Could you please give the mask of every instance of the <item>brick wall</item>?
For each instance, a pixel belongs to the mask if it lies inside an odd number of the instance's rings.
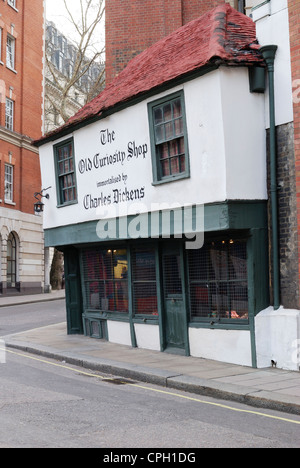
[[[298,256],[298,231],[297,208],[297,202],[295,174],[294,131],[293,122],[276,127],[277,179],[278,190],[277,194],[278,204],[278,223],[280,283],[280,304],[287,308],[299,308]],[[269,136],[269,131],[267,131],[268,179],[268,189],[270,191]],[[271,217],[270,192],[269,193],[269,234],[271,238]],[[272,260],[270,257],[270,270],[272,267]],[[270,284],[271,295],[272,297],[272,284]],[[272,278],[271,270],[270,272],[270,278]]]
[[[109,84],[114,77],[125,67],[129,60],[159,40],[188,22],[200,16],[207,11],[226,1],[224,0],[156,0],[155,2],[147,0],[106,0],[106,84]],[[235,5],[235,0],[231,0],[226,2]]]
[[[32,213],[34,201],[33,193],[41,190],[41,180],[39,158],[35,148],[30,149],[30,139],[37,139],[42,135],[43,73],[43,0],[17,0],[17,11],[5,2],[1,1],[0,6],[0,26],[2,30],[2,44],[0,70],[0,198],[0,207]],[[9,163],[13,166],[14,188],[13,204],[4,203],[4,167],[5,163]],[[7,33],[15,39],[15,70],[9,69],[6,65],[6,45]],[[14,120],[12,132],[5,129],[5,98],[11,98],[14,102]]]
[[[300,22],[300,4],[299,0],[288,0],[289,13],[290,33],[291,60],[293,88],[294,94],[293,104],[294,108],[294,139],[295,161],[296,194],[297,208],[298,245],[298,263],[300,266],[300,238],[299,234],[300,228],[300,98],[300,52],[300,30],[299,26]]]

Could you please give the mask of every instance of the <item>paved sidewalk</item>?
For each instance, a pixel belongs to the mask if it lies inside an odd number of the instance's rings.
[[[61,299],[65,297],[65,290],[64,289],[60,290],[54,290],[49,293],[45,293],[29,295],[22,295],[22,294],[10,296],[4,296],[4,297],[0,295],[0,308],[10,306],[24,304],[49,301]]]
[[[66,323],[60,323],[8,336],[2,337],[7,347],[17,349],[73,364],[89,369],[121,377],[194,393],[249,404],[253,406],[278,410],[300,415],[300,372],[287,371],[275,368],[258,369],[199,358],[181,356],[136,348],[108,342],[78,335],[67,335]],[[57,294],[52,293],[48,294],[48,300],[63,297],[64,291]]]

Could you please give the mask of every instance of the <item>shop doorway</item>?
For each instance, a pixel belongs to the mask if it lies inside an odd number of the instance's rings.
[[[12,231],[8,236],[7,243],[7,288],[10,289],[16,289],[17,287],[17,240],[15,235]]]
[[[163,292],[164,319],[163,322],[165,351],[181,354],[188,354],[187,345],[187,321],[185,299],[183,265],[182,250],[180,246],[172,247],[168,246],[163,248],[162,253]]]

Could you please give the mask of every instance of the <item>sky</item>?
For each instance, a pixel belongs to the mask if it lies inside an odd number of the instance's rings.
[[[75,40],[74,31],[74,25],[73,28],[71,24],[67,18],[67,13],[65,12],[63,0],[45,0],[46,8],[46,19],[54,22],[56,26],[67,38]],[[67,0],[70,9],[75,18],[80,19],[80,10],[79,6],[80,4],[80,0]],[[102,46],[104,45],[104,25],[98,30],[99,40]]]

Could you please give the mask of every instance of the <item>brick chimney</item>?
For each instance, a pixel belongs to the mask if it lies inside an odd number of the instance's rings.
[[[225,2],[225,0],[154,0],[106,0],[106,85],[108,85],[112,80],[127,64],[129,60],[153,44],[190,21],[197,18],[209,10],[223,3],[230,3],[233,7],[237,2],[233,0]]]

